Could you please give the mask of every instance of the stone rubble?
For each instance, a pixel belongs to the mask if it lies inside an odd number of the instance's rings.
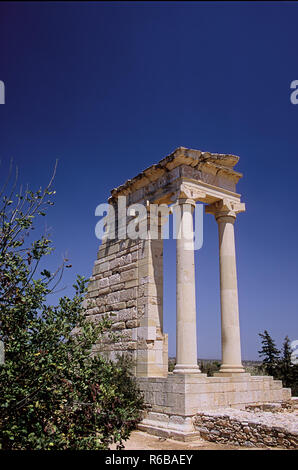
[[[208,410],[198,413],[194,420],[195,429],[199,432],[201,437],[212,442],[236,444],[241,446],[256,447],[278,447],[290,449],[298,449],[298,412],[296,409],[288,410],[282,409],[282,412],[277,412],[277,408],[273,411],[250,411],[228,408],[217,410]]]

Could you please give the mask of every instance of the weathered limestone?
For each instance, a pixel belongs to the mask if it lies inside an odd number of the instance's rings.
[[[206,207],[206,212],[214,214],[218,224],[219,242],[220,276],[221,319],[222,345],[222,364],[220,370],[221,374],[229,375],[237,373],[245,373],[241,361],[240,327],[239,322],[238,293],[237,281],[234,224],[236,218],[236,214],[245,210],[245,205],[241,203],[232,203],[224,199]]]
[[[128,353],[135,361],[135,374],[150,410],[145,416],[140,428],[149,432],[185,440],[195,437],[194,418],[199,411],[228,407],[243,408],[247,405],[288,401],[291,395],[290,390],[282,388],[282,383],[269,377],[253,377],[245,373],[241,361],[238,296],[234,230],[235,215],[246,210],[236,191],[236,184],[242,175],[233,169],[240,157],[230,155],[210,153],[180,147],[157,164],[151,166],[135,177],[110,192],[108,221],[113,213],[117,219],[101,242],[86,298],[87,314],[92,321],[97,321],[107,316],[113,321],[112,330],[119,338],[116,342],[107,334],[101,343],[94,346],[94,354],[98,351],[113,359],[119,354]],[[214,215],[218,225],[219,244],[222,345],[222,364],[219,373],[212,377],[201,374],[197,362],[196,307],[196,290],[193,240],[190,236],[193,230],[193,209],[197,201],[206,203],[206,212]],[[163,215],[174,202],[174,210],[181,211],[180,235],[176,243],[177,269],[176,298],[177,364],[173,373],[168,374],[168,337],[163,331],[163,241],[160,235],[166,216],[157,214],[160,209]],[[147,227],[151,226],[153,213],[157,215],[158,222],[150,236],[143,236]],[[126,212],[128,206],[134,210]]]
[[[222,410],[214,411],[207,411],[198,413],[194,420],[194,426],[196,431],[205,439],[213,442],[224,443],[249,447],[280,447],[290,449],[298,449],[298,430],[297,432],[298,417],[296,413],[286,413],[287,418],[283,413],[260,412],[256,413],[223,408]]]
[[[94,350],[103,352],[113,360],[117,354],[128,353],[136,362],[136,375],[155,376],[163,376],[167,374],[168,362],[167,335],[163,335],[162,328],[163,286],[162,245],[161,240],[131,240],[111,241],[107,240],[100,247],[93,271],[93,275],[89,284],[86,302],[90,304],[87,313],[94,322],[106,316],[113,320],[112,331],[118,335],[118,342],[111,341],[107,334],[103,344],[95,345]]]
[[[193,244],[193,225],[192,214],[195,203],[192,199],[178,199],[176,209],[181,211],[181,214],[178,238],[176,242],[176,251],[177,249],[176,262],[177,269],[176,278],[177,285],[176,290],[176,307],[177,311],[176,326],[177,330],[176,343],[176,365],[173,373],[201,373],[197,363],[197,346],[196,323],[196,297],[195,292],[196,288],[195,279],[194,249]]]
[[[137,305],[139,317],[138,339],[137,362],[136,376],[167,376],[168,362],[167,335],[163,334],[163,261],[162,257],[163,253],[163,247],[162,240],[150,240],[144,240],[139,252],[138,273],[138,294]]]

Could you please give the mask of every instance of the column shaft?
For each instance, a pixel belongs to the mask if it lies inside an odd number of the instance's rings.
[[[245,372],[241,360],[240,328],[239,323],[238,291],[237,284],[236,259],[234,231],[234,225],[235,217],[229,216],[217,216],[219,238],[220,283],[221,317],[222,353],[222,364],[219,372],[228,374]]]
[[[177,240],[176,241],[176,365],[173,373],[187,374],[188,373],[201,373],[197,363],[197,346],[196,323],[195,267],[194,260],[193,220],[192,214],[195,202],[187,203],[179,202],[179,206],[175,209],[181,209],[181,215]]]

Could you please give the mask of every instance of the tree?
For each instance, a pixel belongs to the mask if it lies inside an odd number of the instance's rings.
[[[280,362],[280,373],[282,377],[283,382],[286,387],[290,386],[289,383],[291,382],[291,378],[292,368],[293,365],[291,361],[291,353],[290,340],[288,336],[286,336],[283,345],[282,352],[282,356]]]
[[[291,388],[293,396],[297,395],[298,391],[298,366],[292,363],[292,359],[291,357],[292,351],[291,346],[291,342],[288,336],[286,336],[283,345],[282,352],[282,356],[280,361],[279,370],[279,376],[282,381],[284,386]]]
[[[46,209],[52,202],[55,192],[51,190],[52,179],[46,189],[33,192],[28,189],[15,195],[16,179],[8,197],[3,195],[9,184],[9,178],[1,191],[2,205],[0,209],[0,339],[5,345],[5,363],[0,365],[0,440],[2,449],[107,449],[113,441],[120,447],[140,419],[143,406],[143,399],[129,370],[129,365],[122,360],[114,363],[92,353],[94,344],[99,342],[110,325],[108,321],[92,322],[86,317],[83,302],[87,280],[79,276],[74,285],[75,293],[72,299],[66,296],[60,298],[58,305],[52,306],[47,303],[48,294],[54,290],[62,275],[67,263],[66,259],[54,274],[40,267],[41,263],[53,248],[47,233],[31,241],[34,220],[46,214]]]
[[[283,386],[291,388],[293,397],[298,395],[298,365],[292,363],[291,354],[291,343],[289,338],[287,335],[285,338],[282,349],[282,355],[280,358],[280,351],[276,348],[275,343],[266,330],[265,329],[264,334],[258,334],[263,338],[262,341],[263,346],[259,354],[264,357],[263,362],[264,371],[276,379],[282,380]]]
[[[279,358],[280,352],[276,347],[275,343],[269,334],[267,330],[264,330],[264,334],[260,333],[259,335],[262,339],[261,344],[262,342],[262,348],[259,352],[259,356],[264,357],[263,362],[264,367],[266,372],[270,375],[275,376],[279,362]]]

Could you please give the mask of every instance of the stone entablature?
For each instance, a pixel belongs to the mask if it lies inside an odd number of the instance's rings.
[[[119,196],[126,196],[129,204],[138,203],[147,199],[150,203],[166,203],[170,204],[174,202],[173,197],[176,193],[180,191],[184,182],[184,188],[194,192],[193,199],[208,203],[212,203],[221,199],[223,195],[236,202],[240,200],[240,195],[236,193],[236,184],[243,174],[232,170],[240,158],[232,155],[217,154],[188,149],[180,147],[171,154],[163,159],[157,164],[151,166],[132,179],[116,188],[111,191],[111,196],[108,200],[110,204],[115,204]],[[198,191],[197,195],[194,191]]]
[[[129,204],[145,198],[152,197],[155,202],[159,199],[158,189],[163,188],[163,192],[171,192],[172,188],[168,188],[174,181],[180,178],[189,178],[199,182],[208,189],[208,185],[224,189],[230,192],[236,192],[236,184],[243,175],[233,169],[239,160],[238,156],[205,152],[180,147],[173,152],[158,163],[149,167],[135,177],[127,181],[122,185],[112,190],[109,202],[113,203],[118,196],[123,195],[133,195],[134,200],[129,200]]]

